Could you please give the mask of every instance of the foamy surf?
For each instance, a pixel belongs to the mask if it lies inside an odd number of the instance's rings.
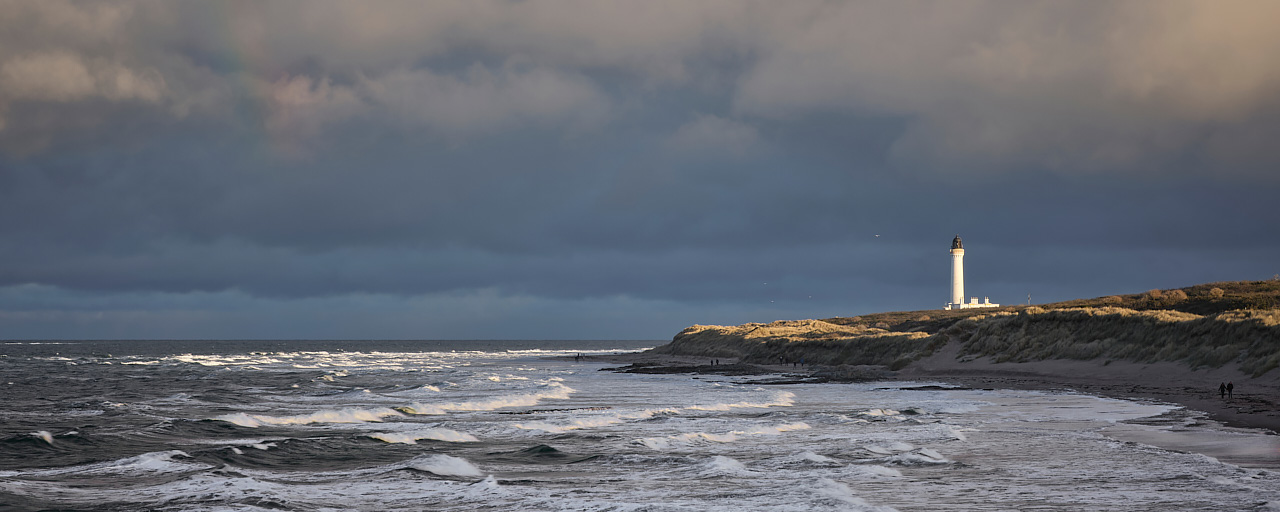
[[[417,457],[407,463],[407,467],[443,476],[466,477],[476,477],[484,475],[481,470],[466,460],[448,455],[432,454]]]
[[[629,413],[598,414],[578,417],[560,422],[541,421],[518,423],[514,425],[516,428],[528,430],[539,430],[545,432],[560,433],[583,429],[589,429],[620,424],[631,421],[644,420],[658,416],[679,414],[679,410],[671,409],[650,409]]]
[[[736,430],[723,433],[693,432],[680,433],[662,437],[652,437],[636,439],[635,442],[653,450],[667,450],[691,447],[707,443],[733,443],[744,437],[769,436],[777,436],[783,433],[801,430],[806,430],[812,427],[804,423],[794,423],[770,426],[764,425],[754,426],[745,430]]]
[[[701,474],[713,476],[726,476],[743,477],[758,476],[757,472],[749,470],[741,461],[730,457],[719,455],[715,455],[703,464],[701,468]]]
[[[254,428],[270,425],[304,425],[320,423],[350,423],[381,422],[384,418],[403,415],[394,409],[343,409],[341,410],[325,410],[307,414],[287,416],[276,416],[236,413],[224,415],[213,418],[215,420],[224,421],[245,427]]]
[[[740,408],[756,408],[789,407],[794,405],[795,393],[784,391],[782,392],[775,392],[770,399],[762,401],[743,401],[728,403],[696,404],[685,407],[685,409],[693,411],[714,411],[718,412],[727,411]]]
[[[390,443],[415,444],[421,440],[431,440],[449,442],[476,442],[480,440],[472,435],[445,428],[428,428],[401,432],[368,434],[368,437]]]
[[[0,472],[0,477],[28,476],[45,478],[62,475],[69,475],[78,477],[101,476],[155,475],[169,473],[180,473],[204,470],[213,467],[208,464],[191,461],[192,457],[186,452],[177,450],[151,452],[115,460],[67,467],[24,472]]]
[[[575,390],[558,382],[550,382],[545,385],[543,391],[502,396],[489,399],[458,402],[432,403],[417,402],[399,409],[406,414],[421,415],[443,415],[452,412],[477,412],[490,411],[507,408],[530,407],[538,405],[544,400],[568,400]]]
[[[895,508],[884,506],[873,506],[865,500],[855,495],[853,490],[846,484],[827,478],[820,478],[814,487],[815,492],[849,507],[858,512],[896,512]]]
[[[532,511],[753,510],[808,511],[889,510],[1107,510],[1122,502],[1131,510],[1161,512],[1174,502],[1181,511],[1255,510],[1280,495],[1280,475],[1270,470],[1237,467],[1212,458],[1110,439],[1107,433],[1164,408],[1076,395],[961,389],[899,389],[881,384],[759,386],[745,378],[599,373],[605,364],[473,351],[413,352],[420,342],[325,344],[326,350],[291,349],[249,354],[197,354],[182,361],[161,353],[117,357],[73,354],[71,361],[7,358],[5,414],[19,426],[0,440],[0,484],[6,505],[17,510],[101,509],[183,511],[277,510],[527,510]],[[96,389],[93,400],[75,399],[73,388],[49,389],[51,373]],[[429,406],[444,416],[422,416],[390,411],[409,405]],[[1175,430],[1214,428],[1174,417]],[[1221,430],[1243,443],[1264,438],[1236,430]],[[1165,429],[1153,427],[1142,435],[1165,436]],[[108,411],[86,420],[86,411]],[[52,395],[66,398],[49,408]]]

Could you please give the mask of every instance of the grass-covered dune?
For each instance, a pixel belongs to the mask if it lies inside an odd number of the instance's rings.
[[[657,354],[739,358],[742,362],[763,364],[800,362],[824,365],[884,365],[897,370],[953,342],[959,343],[962,360],[988,356],[995,362],[1022,362],[1057,359],[1182,363],[1192,368],[1232,366],[1247,374],[1259,377],[1280,365],[1280,280],[1211,283],[1176,289],[1038,305],[969,310],[897,312],[819,320],[802,320],[732,326],[692,326],[677,334],[671,343],[652,349]]]

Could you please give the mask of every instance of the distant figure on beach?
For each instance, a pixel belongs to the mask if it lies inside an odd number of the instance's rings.
[[[1220,397],[1225,397],[1226,391],[1226,384],[1224,383],[1220,383],[1219,389],[1220,395]]]
[[[1231,399],[1233,391],[1234,386],[1232,382],[1228,382],[1226,386],[1227,397]]]

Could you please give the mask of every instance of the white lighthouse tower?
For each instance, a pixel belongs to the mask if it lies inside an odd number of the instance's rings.
[[[958,233],[952,242],[950,253],[951,255],[951,273],[950,304],[955,305],[962,304],[964,300],[963,260],[964,252],[962,241]]]
[[[958,234],[951,243],[951,277],[950,300],[944,308],[948,310],[955,309],[999,307],[999,304],[990,303],[989,298],[985,298],[980,304],[977,297],[972,297],[969,303],[964,303],[964,288],[963,265],[964,250],[962,240]]]

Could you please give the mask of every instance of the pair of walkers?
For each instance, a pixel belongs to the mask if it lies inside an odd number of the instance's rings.
[[[1232,382],[1225,383],[1220,383],[1219,389],[1220,397],[1232,397],[1233,390],[1234,386]]]

